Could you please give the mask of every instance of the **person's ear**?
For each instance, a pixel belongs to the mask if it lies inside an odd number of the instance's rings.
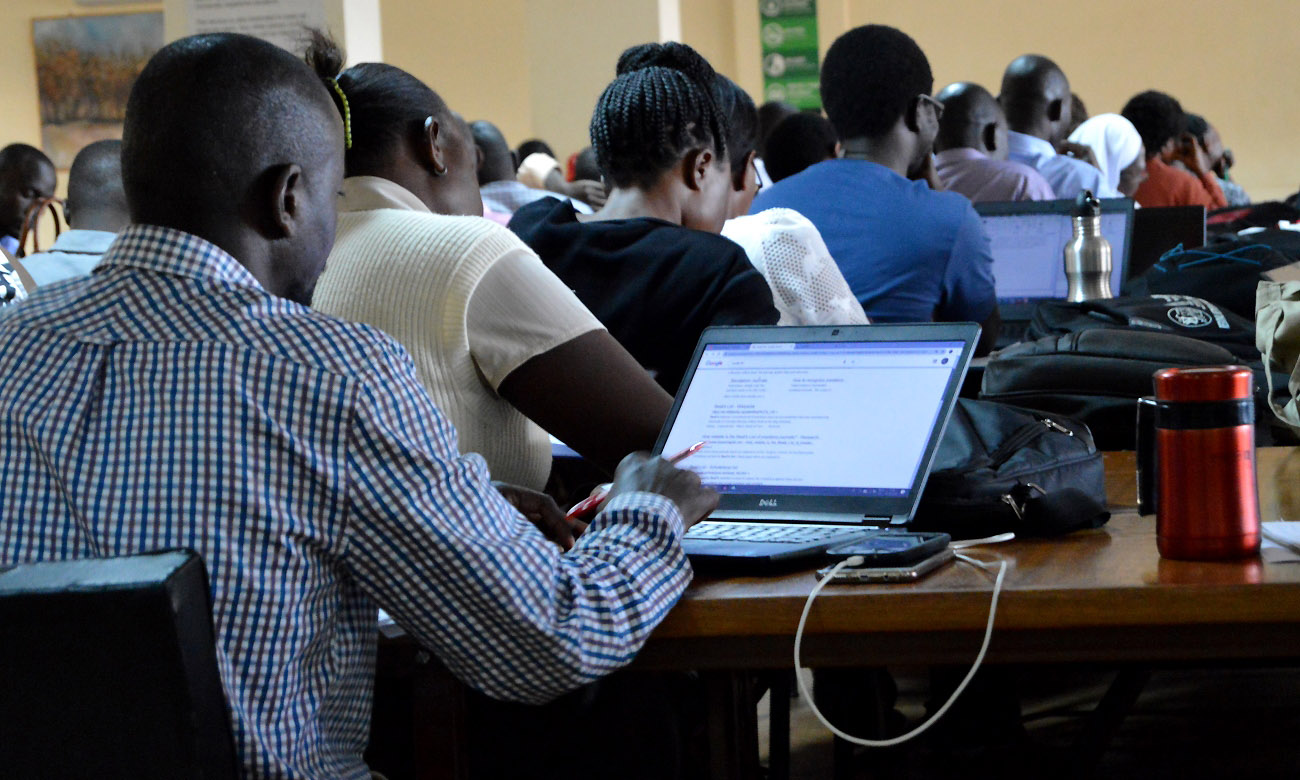
[[[440,123],[432,116],[428,116],[425,120],[417,141],[417,159],[428,167],[435,176],[442,176],[447,173],[446,160],[446,154],[441,144]]]
[[[985,147],[988,152],[993,152],[997,151],[997,124],[990,122],[983,127],[981,134],[982,141]]]
[[[842,143],[838,140],[834,143],[833,152],[833,158],[836,159],[842,158],[844,155],[844,149]]]
[[[1052,101],[1048,106],[1047,113],[1048,120],[1055,123],[1061,121],[1064,115],[1064,109],[1065,105],[1062,99]]]
[[[753,163],[756,156],[756,150],[751,150],[746,156],[744,163],[738,170],[733,169],[732,174],[732,189],[736,192],[743,192],[747,189],[746,184],[750,171],[754,169]]]
[[[270,225],[274,239],[291,238],[296,234],[298,225],[302,217],[304,198],[301,167],[295,162],[274,167],[270,172],[269,212],[271,216]]]
[[[511,171],[517,172],[520,165],[520,161],[517,152],[511,150],[509,154],[511,158]]]
[[[702,189],[705,178],[708,174],[709,168],[717,161],[711,149],[703,148],[689,150],[683,159],[682,171],[683,182],[687,188],[693,191],[698,191]]]
[[[914,133],[919,133],[920,129],[919,120],[921,99],[918,95],[910,101],[907,108],[904,113],[903,118],[907,129]]]

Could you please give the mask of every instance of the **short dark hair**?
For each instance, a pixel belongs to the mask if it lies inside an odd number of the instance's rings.
[[[1134,96],[1123,107],[1121,114],[1133,124],[1142,139],[1148,157],[1155,156],[1170,139],[1178,136],[1184,131],[1185,125],[1184,113],[1180,103],[1173,97],[1163,92],[1148,90]]]
[[[758,112],[752,98],[731,79],[721,74],[715,74],[714,97],[720,111],[726,119],[729,130],[726,141],[727,150],[733,177],[744,172],[748,155],[756,149],[758,138]]]
[[[903,116],[912,100],[921,94],[930,94],[933,88],[933,76],[925,54],[912,38],[897,29],[882,25],[867,25],[852,29],[840,36],[827,51],[820,76],[821,96],[826,113],[842,141],[860,137],[875,138],[884,134]]]
[[[577,153],[574,170],[575,179],[600,180],[601,175],[594,148],[589,145]]]
[[[1191,113],[1185,113],[1185,130],[1190,133],[1198,139],[1203,139],[1209,128],[1207,120],[1202,115]]]
[[[482,154],[482,159],[478,171],[478,180],[480,185],[498,181],[510,181],[515,179],[516,173],[515,155],[499,128],[491,122],[484,120],[476,120],[468,124],[474,142]]]
[[[70,168],[67,184],[67,209],[72,214],[98,208],[126,214],[127,208],[122,179],[122,142],[117,140],[101,140],[88,145],[77,153]]]
[[[650,187],[692,147],[709,147],[721,158],[727,158],[728,120],[718,108],[714,95],[716,74],[707,61],[688,45],[672,42],[661,44],[646,44],[630,48],[619,57],[616,79],[600,95],[589,127],[601,172],[614,187],[638,186]]]
[[[441,120],[448,115],[447,106],[438,94],[419,79],[398,67],[382,63],[361,63],[344,70],[345,54],[338,44],[319,31],[313,30],[305,59],[325,85],[336,108],[348,121],[345,128],[349,133],[351,143],[345,154],[345,171],[348,176],[364,174],[383,164],[397,144],[405,142],[422,129],[427,117],[433,116]]]
[[[759,126],[759,134],[757,148],[760,157],[766,157],[766,141],[771,132],[780,121],[793,114],[799,113],[799,109],[793,105],[782,101],[767,101],[757,108]]]
[[[285,159],[316,160],[335,153],[330,104],[323,88],[303,63],[281,48],[257,38],[228,32],[185,37],[164,47],[147,63],[130,92],[123,131],[122,176],[133,222],[185,228],[239,208],[256,176]]]
[[[982,134],[987,125],[998,123],[1000,109],[996,100],[983,86],[970,82],[958,82],[943,88],[938,96],[944,107],[935,144],[936,152],[957,148],[980,148]]]
[[[797,113],[788,116],[777,124],[769,135],[767,147],[767,155],[764,159],[766,169],[772,180],[776,182],[800,172],[812,165],[835,156],[837,138],[833,127],[827,119],[816,113]]]
[[[541,139],[528,139],[520,143],[516,151],[520,163],[530,155],[536,153],[542,153],[555,159],[556,155],[551,146]]]
[[[1011,129],[1019,132],[1030,130],[1045,118],[1054,123],[1060,118],[1052,115],[1052,107],[1059,103],[1062,111],[1071,108],[1072,93],[1068,92],[1068,80],[1059,66],[1048,57],[1036,54],[1025,54],[1014,59],[1005,69],[998,98]]]
[[[44,152],[33,146],[23,143],[12,143],[0,150],[0,171],[6,171],[12,169],[27,169],[33,166],[45,165],[54,168],[53,162]]]

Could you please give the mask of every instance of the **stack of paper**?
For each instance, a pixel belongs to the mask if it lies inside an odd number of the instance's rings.
[[[1261,527],[1263,537],[1260,553],[1264,561],[1271,563],[1300,562],[1300,522],[1289,521],[1262,522]]]

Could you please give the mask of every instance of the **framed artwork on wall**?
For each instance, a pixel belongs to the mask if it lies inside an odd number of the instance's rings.
[[[158,12],[59,17],[32,20],[43,149],[60,169],[68,168],[77,151],[93,141],[109,138],[120,138],[127,100],[133,83],[149,59],[163,44],[163,14]]]

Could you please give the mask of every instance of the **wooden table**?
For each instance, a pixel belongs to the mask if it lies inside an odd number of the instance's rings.
[[[1221,660],[1294,661],[1300,656],[1300,564],[1266,565],[1256,558],[1238,562],[1204,563],[1164,560],[1156,553],[1154,516],[1137,516],[1133,453],[1106,453],[1106,486],[1113,517],[1104,528],[1048,540],[1023,540],[987,548],[986,558],[1002,557],[1010,562],[987,663],[1090,662],[1156,662]],[[648,670],[703,670],[713,708],[711,744],[716,748],[715,777],[748,777],[755,771],[747,672],[792,668],[793,635],[805,601],[815,581],[811,568],[776,576],[712,577],[700,575],[646,645],[633,666]],[[989,607],[991,580],[969,566],[952,564],[918,583],[906,585],[833,585],[822,592],[809,618],[803,649],[803,664],[821,668],[898,664],[969,664],[978,650]],[[1263,448],[1257,459],[1263,519],[1300,519],[1300,448]],[[444,751],[454,740],[433,741],[436,735],[423,721],[414,742],[441,759],[420,777],[463,777]],[[388,654],[410,658],[412,647],[387,649]]]
[[[1300,565],[1267,565],[1258,560],[1206,563],[1163,560],[1155,549],[1155,516],[1137,516],[1133,452],[1106,453],[1107,494],[1114,515],[1105,527],[1050,540],[1025,540],[985,548],[984,559],[1006,558],[1009,566],[988,660],[994,662],[1172,660],[1215,659],[1293,659],[1300,656]],[[818,667],[896,663],[968,663],[978,647],[988,614],[991,581],[969,565],[951,564],[913,585],[832,585],[823,591],[809,616],[803,650],[804,664]],[[815,580],[809,570],[772,577],[698,578],[636,659],[641,668],[756,669],[790,667],[797,620]],[[1258,456],[1261,514],[1265,520],[1300,518],[1300,448],[1262,448]]]

